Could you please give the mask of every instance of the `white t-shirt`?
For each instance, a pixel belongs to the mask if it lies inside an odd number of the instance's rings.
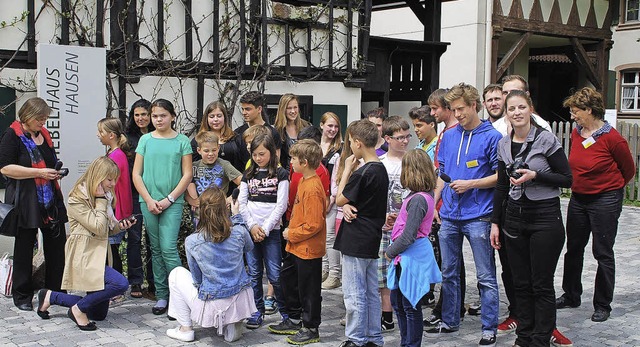
[[[409,194],[409,190],[401,186],[400,179],[402,164],[402,160],[393,160],[389,158],[387,154],[384,154],[379,157],[387,172],[389,180],[387,208],[387,213],[397,213],[400,211],[404,198]]]

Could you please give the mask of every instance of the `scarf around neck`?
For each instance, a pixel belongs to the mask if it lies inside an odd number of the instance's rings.
[[[44,224],[46,225],[53,221],[55,216],[52,211],[55,204],[55,194],[59,187],[58,182],[36,177],[34,178],[39,205]],[[19,121],[14,121],[10,126],[14,131],[26,148],[31,160],[31,168],[45,168],[47,167],[42,154],[32,138],[25,133]],[[48,146],[52,149],[53,145],[49,132],[43,126],[41,133]],[[54,159],[56,158],[54,152]]]

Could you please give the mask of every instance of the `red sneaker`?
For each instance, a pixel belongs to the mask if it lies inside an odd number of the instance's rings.
[[[572,341],[562,334],[558,329],[554,329],[552,333],[552,336],[550,340],[551,344],[558,347],[573,347]]]
[[[518,326],[518,321],[510,316],[497,326],[497,330],[498,334],[507,334],[512,332],[515,331]]]

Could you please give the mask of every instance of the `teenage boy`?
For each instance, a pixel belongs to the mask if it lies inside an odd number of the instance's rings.
[[[389,263],[384,255],[390,243],[391,233],[392,229],[405,197],[409,194],[409,191],[402,187],[400,179],[402,164],[402,158],[406,152],[408,144],[412,136],[409,131],[409,123],[399,116],[391,116],[384,120],[382,126],[382,131],[383,137],[388,145],[388,152],[379,157],[379,159],[385,167],[389,180],[388,195],[386,213],[386,220],[382,230],[382,239],[380,244],[378,264],[378,283],[380,291],[382,308],[381,327],[382,332],[394,331],[395,327],[393,320],[393,308],[391,304],[390,294],[390,290],[387,286],[387,270]]]
[[[379,137],[375,147],[377,156],[380,156],[387,152],[388,148],[388,143],[384,141],[382,133],[382,123],[387,117],[387,111],[382,107],[378,107],[366,113],[366,119],[367,119],[376,125],[377,131]]]
[[[502,136],[488,121],[482,121],[477,114],[481,109],[480,96],[476,88],[467,84],[461,83],[452,88],[446,95],[445,99],[459,122],[457,127],[445,133],[439,150],[438,157],[440,171],[451,177],[451,182],[437,188],[436,198],[441,198],[443,202],[440,212],[442,223],[439,234],[442,257],[443,292],[442,320],[437,327],[427,330],[427,336],[455,335],[459,329],[460,321],[460,282],[460,264],[462,260],[462,243],[464,236],[468,239],[474,258],[482,308],[481,312],[482,336],[479,346],[495,346],[498,317],[499,297],[494,256],[489,239],[494,187],[497,180],[497,145]]]
[[[428,103],[430,111],[430,115],[434,117],[437,123],[445,125],[442,130],[438,135],[434,152],[434,158],[433,163],[437,169],[439,165],[437,159],[439,150],[443,136],[448,131],[455,128],[458,122],[444,97],[449,90],[440,88],[431,93],[428,98]],[[440,227],[440,220],[437,213],[442,205],[442,200],[436,206],[436,210],[433,229],[429,236],[432,243],[438,264],[441,266],[441,255],[438,235],[438,231]],[[437,302],[430,315],[423,320],[425,329],[433,328],[441,322],[443,293],[441,289]],[[460,279],[460,285],[461,289],[460,296],[460,318],[464,317],[466,310],[464,302],[466,291],[466,275],[464,262],[461,262]],[[435,299],[435,295],[431,292],[427,294],[425,304],[431,304]],[[437,184],[445,184],[439,178]],[[471,315],[472,308],[470,307],[469,311]]]
[[[326,227],[325,221],[326,215],[326,192],[320,179],[316,173],[318,167],[323,156],[320,146],[312,140],[304,139],[299,141],[290,148],[291,164],[293,170],[303,176],[299,184],[289,226],[282,234],[287,243],[286,248],[287,256],[284,257],[280,278],[286,304],[289,309],[289,317],[278,324],[269,326],[269,330],[274,333],[292,335],[287,338],[287,342],[292,344],[301,345],[320,341],[318,330],[321,320],[321,304],[322,258],[325,253]]]
[[[246,162],[250,159],[250,155],[248,151],[244,151],[245,145],[243,142],[243,134],[248,128],[254,125],[263,125],[269,128],[277,150],[278,156],[282,147],[282,140],[277,130],[266,121],[266,117],[263,116],[263,110],[265,103],[263,94],[256,91],[251,91],[244,94],[240,99],[241,110],[243,119],[245,123],[233,131],[240,136],[236,136],[236,138],[242,163]],[[280,161],[282,168],[288,168],[289,163],[283,163]]]
[[[339,184],[335,203],[343,209],[344,216],[333,247],[343,253],[343,266],[342,279],[346,316],[345,334],[348,339],[342,343],[340,347],[383,346],[383,341],[379,320],[381,316],[381,304],[378,292],[377,260],[381,239],[381,231],[385,221],[386,206],[389,181],[386,170],[376,154],[375,147],[380,137],[375,124],[367,120],[361,120],[351,123],[348,129],[350,137],[349,142],[353,155],[345,159],[345,168]],[[360,159],[365,163],[349,175]]]
[[[426,106],[416,107],[412,108],[409,112],[409,117],[411,118],[415,132],[419,142],[416,148],[424,150],[429,156],[434,163],[435,161],[435,149],[438,141],[437,130],[437,123],[435,117],[431,115],[430,108]]]

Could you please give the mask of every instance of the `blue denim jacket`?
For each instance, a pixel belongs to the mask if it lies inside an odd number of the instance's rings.
[[[186,256],[194,284],[198,289],[198,297],[202,300],[212,300],[230,297],[237,294],[245,287],[250,285],[250,279],[244,267],[243,254],[249,252],[253,247],[253,242],[241,215],[231,216],[232,226],[230,237],[220,243],[206,241],[200,233],[195,233],[187,237],[185,241]]]

